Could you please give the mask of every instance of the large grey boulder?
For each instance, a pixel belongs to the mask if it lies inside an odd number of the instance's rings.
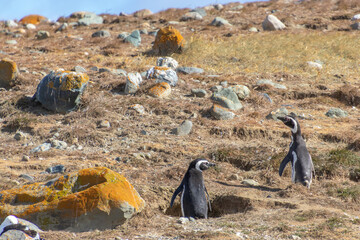
[[[272,15],[268,15],[265,19],[262,24],[264,31],[272,31],[285,29],[286,27],[276,16]]]
[[[224,88],[218,92],[214,92],[211,98],[212,100],[216,102],[223,107],[233,110],[237,110],[243,108],[243,107],[236,93],[230,88]]]

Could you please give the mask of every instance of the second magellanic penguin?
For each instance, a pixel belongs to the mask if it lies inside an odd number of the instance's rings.
[[[208,217],[208,205],[209,196],[203,180],[202,171],[207,169],[215,164],[211,163],[205,159],[196,159],[190,163],[189,167],[179,187],[175,191],[173,195],[171,200],[170,207],[172,207],[175,199],[177,195],[181,192],[181,209],[183,217],[204,218]],[[211,212],[211,206],[209,200],[209,207]]]
[[[290,144],[290,148],[288,153],[281,163],[279,170],[279,175],[281,176],[288,162],[291,162],[292,168],[292,182],[295,183],[300,182],[309,189],[314,175],[314,168],[312,160],[310,155],[306,147],[306,143],[302,137],[299,123],[294,115],[288,115],[283,117],[278,117],[285,125],[291,128],[292,135],[291,137],[292,141]]]

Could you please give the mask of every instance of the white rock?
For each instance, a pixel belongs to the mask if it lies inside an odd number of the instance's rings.
[[[360,19],[360,14],[357,14],[353,16],[351,20],[352,21],[356,21]]]
[[[18,24],[13,20],[9,20],[5,21],[5,27],[11,28],[14,27],[18,27]]]
[[[262,24],[263,29],[266,31],[282,30],[283,29],[287,27],[275,16],[273,15],[268,15],[265,19]]]
[[[24,27],[27,29],[32,30],[36,29],[36,26],[33,24],[28,24]]]
[[[125,89],[125,93],[127,94],[131,94],[135,93],[138,89],[141,82],[142,82],[142,78],[140,74],[141,73],[135,72],[137,73],[128,73]]]
[[[307,63],[308,67],[316,69],[322,69],[322,65],[321,64],[316,62],[308,61]]]
[[[178,67],[178,62],[174,59],[170,57],[159,57],[157,60],[156,65],[162,67],[168,67],[174,70]]]

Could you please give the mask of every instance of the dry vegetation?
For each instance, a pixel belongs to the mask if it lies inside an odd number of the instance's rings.
[[[296,239],[296,235],[302,239],[360,239],[359,203],[360,195],[359,180],[360,166],[359,61],[358,32],[349,30],[349,17],[338,20],[331,20],[333,16],[352,16],[360,12],[359,1],[313,1],[296,4],[284,4],[280,1],[248,3],[242,11],[234,12],[229,9],[237,4],[226,5],[223,11],[211,10],[203,21],[181,22],[177,27],[188,41],[184,53],[171,55],[183,66],[202,67],[206,73],[201,75],[179,75],[180,81],[168,99],[156,99],[146,96],[146,90],[152,83],[147,81],[135,96],[121,95],[126,78],[108,72],[100,73],[88,70],[93,66],[125,69],[129,72],[145,71],[155,64],[156,56],[146,55],[155,37],[142,34],[142,44],[138,49],[115,38],[118,33],[141,28],[143,23],[149,23],[151,27],[157,28],[167,25],[167,21],[178,20],[187,10],[169,9],[145,19],[104,15],[106,25],[72,28],[63,33],[54,33],[55,27],[41,23],[38,29],[50,31],[51,37],[46,40],[34,40],[35,32],[29,31],[13,46],[3,43],[12,37],[1,33],[0,48],[22,68],[27,68],[28,72],[22,72],[14,89],[0,92],[0,172],[0,190],[28,183],[18,175],[25,173],[34,177],[36,181],[44,181],[56,177],[41,173],[48,167],[61,163],[66,166],[66,173],[88,167],[105,166],[124,174],[147,202],[146,209],[123,226],[111,230],[80,233],[49,231],[44,233],[45,239],[113,239],[117,236],[124,239],[235,239],[245,235],[250,239]],[[65,115],[52,113],[29,101],[44,73],[59,67],[70,70],[78,64],[87,69],[91,82],[84,96],[79,110]],[[184,225],[178,224],[179,204],[168,210],[171,194],[180,182],[189,162],[198,157],[205,157],[217,163],[217,167],[205,173],[205,180],[214,209],[210,219]],[[290,141],[290,131],[280,122],[265,119],[266,115],[285,104],[289,110],[306,117],[299,120],[317,173],[310,191],[299,185],[291,185],[289,166],[281,179],[278,175],[278,166],[285,155]],[[243,101],[244,109],[238,111],[235,119],[228,121],[217,121],[207,112],[212,105],[211,99],[188,97],[192,88],[208,89],[226,80],[229,85],[243,84],[251,88],[251,97]],[[286,31],[250,33],[246,30],[252,26],[260,28],[264,15],[274,9],[280,10],[274,13],[290,27]],[[52,150],[40,153],[29,153],[31,149],[55,136],[76,148],[72,150]],[[190,135],[181,137],[172,135],[171,130],[187,118],[195,125]],[[264,86],[257,87],[255,82],[263,77],[287,86],[287,91]],[[349,113],[348,117],[340,119],[329,118],[324,115],[332,107],[340,107]],[[234,26],[217,28],[208,25],[215,16],[221,16],[229,20]],[[110,30],[112,37],[104,39],[91,38],[91,34],[100,29]],[[146,114],[140,115],[128,107],[136,102],[145,106]],[[305,62],[316,60],[323,62],[323,70],[310,69]],[[243,179],[254,179],[261,185],[251,188],[241,183]],[[13,135],[19,130],[27,134],[25,139],[16,142]],[[97,122],[107,120],[112,124],[109,129],[98,128]],[[274,102],[270,103],[258,93],[267,93]],[[30,162],[20,161],[24,155],[30,155]],[[81,36],[83,41],[75,40],[74,36]],[[145,156],[138,153],[151,153]]]

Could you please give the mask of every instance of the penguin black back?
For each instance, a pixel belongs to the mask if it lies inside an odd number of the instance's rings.
[[[207,218],[208,212],[208,208],[207,204],[209,199],[209,196],[203,180],[202,171],[206,170],[210,167],[216,165],[212,163],[205,159],[196,159],[190,163],[189,167],[179,187],[175,191],[172,197],[170,205],[172,207],[175,199],[178,194],[181,193],[181,204],[182,216],[184,217],[203,218]],[[209,206],[211,211],[210,201]]]
[[[310,187],[314,173],[314,169],[311,157],[306,147],[306,143],[302,137],[301,132],[300,125],[296,118],[296,117],[293,113],[292,115],[288,115],[284,117],[278,117],[278,119],[282,121],[285,125],[291,128],[292,135],[291,136],[292,141],[290,144],[288,153],[281,163],[279,169],[279,175],[281,176],[288,162],[291,162],[292,168],[292,182],[296,183],[299,182],[305,186]]]

